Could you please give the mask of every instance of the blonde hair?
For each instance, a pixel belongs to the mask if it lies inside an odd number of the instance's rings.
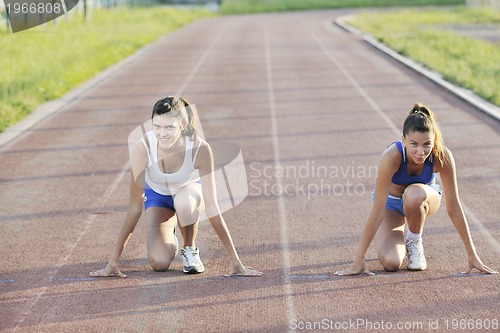
[[[432,150],[433,156],[438,159],[441,164],[445,161],[445,157],[443,145],[443,141],[440,129],[433,112],[428,108],[424,105],[420,103],[413,104],[413,106],[404,122],[403,129],[403,135],[406,137],[409,133],[413,131],[422,132],[427,132],[432,131],[434,134],[434,146]]]

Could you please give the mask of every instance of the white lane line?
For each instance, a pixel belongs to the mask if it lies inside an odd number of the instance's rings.
[[[354,35],[358,36],[371,45],[415,71],[425,76],[429,79],[446,89],[458,97],[466,101],[474,106],[482,112],[500,121],[500,108],[495,105],[484,100],[469,90],[455,85],[443,79],[442,75],[425,67],[419,63],[398,53],[384,44],[378,41],[371,35],[360,31],[345,22],[351,15],[346,15],[336,19],[335,23],[339,26],[348,31]],[[326,23],[331,27],[333,27],[330,21]]]
[[[33,308],[39,301],[47,291],[50,282],[54,281],[55,277],[58,273],[61,267],[67,262],[77,245],[83,237],[94,221],[98,214],[91,214],[84,223],[84,229],[80,233],[76,241],[72,245],[69,251],[65,257],[55,268],[49,275],[49,283],[43,287],[29,306],[27,310],[22,313],[22,318],[18,322],[16,326],[13,331],[15,332],[31,313]],[[123,176],[128,173],[129,165],[128,161],[122,168],[119,174],[112,184],[100,199],[98,202],[101,202],[97,211],[100,211],[107,201],[111,196],[118,186],[122,180]]]
[[[280,239],[283,252],[283,268],[284,286],[283,286],[285,298],[286,312],[288,323],[289,323],[296,318],[292,296],[293,295],[290,268],[291,267],[288,234],[286,211],[283,193],[277,197],[280,231]],[[276,116],[276,111],[274,94],[272,70],[272,66],[269,35],[267,26],[264,26],[266,65],[267,72],[268,92],[269,105],[271,117],[271,129],[273,149],[274,159],[274,163],[277,168],[281,167],[279,144]],[[282,177],[276,177],[276,181],[280,188],[283,188],[283,181]]]
[[[176,96],[181,96],[199,70],[213,50],[221,38],[223,34],[226,30],[229,23],[226,23],[220,30],[216,37],[215,38],[212,42],[208,49],[206,49],[204,53],[190,73],[184,82],[178,90],[176,94]]]
[[[381,109],[376,103],[349,72],[342,64],[339,60],[337,60],[321,41],[303,21],[302,24],[311,37],[316,43],[326,56],[333,62],[346,78],[350,81],[353,86],[359,93],[363,97],[388,125],[392,129],[399,134],[401,131],[390,119]]]
[[[302,24],[308,32],[311,37],[323,52],[338,68],[342,73],[351,83],[360,94],[374,109],[397,135],[401,135],[402,133],[401,129],[394,124],[356,80],[342,64],[342,63],[335,58],[330,51],[314,33],[309,26],[302,22]],[[471,222],[478,226],[480,232],[487,240],[496,252],[500,253],[500,247],[498,243],[487,229],[481,222],[464,203],[462,199],[461,204],[466,215]]]
[[[226,29],[227,24],[222,27],[218,34],[208,49],[203,54],[201,58],[192,70],[175,95],[180,96],[197,73],[206,59],[212,51]],[[91,214],[84,222],[85,227],[79,235],[75,242],[72,244],[68,253],[49,275],[49,282],[52,282],[62,266],[68,261],[74,250],[95,220],[98,214]],[[128,161],[123,165],[119,174],[104,194],[97,202],[100,203],[98,211],[104,206],[121,182],[123,178],[129,171],[130,165],[130,161]],[[22,317],[18,322],[12,332],[16,332],[30,314],[34,307],[47,291],[49,284],[48,284],[42,288],[42,289],[28,307],[28,309],[22,313]],[[92,89],[88,89],[81,95],[83,96],[88,95]],[[107,79],[107,77],[99,82],[101,86]]]
[[[183,330],[185,324],[184,317],[184,312],[180,311],[159,311],[153,322],[148,316],[140,316],[135,320],[131,329],[138,332],[143,331],[145,327],[153,331],[164,332],[179,332]],[[220,40],[229,23],[225,23],[222,27],[209,46],[204,52],[183,83],[179,88],[175,94],[177,96],[182,96],[190,83],[197,74]],[[141,293],[140,297],[147,299],[149,295]],[[162,306],[154,306],[150,309],[162,309]],[[180,279],[173,279],[173,282],[178,280]],[[201,130],[201,126],[200,124],[199,130]]]
[[[31,113],[20,121],[6,129],[4,132],[0,133],[0,150],[6,150],[11,144],[15,144],[14,140],[34,126],[39,125],[47,121],[52,114],[63,112],[94,91],[98,90],[100,86],[119,73],[125,67],[132,64],[147,53],[162,41],[166,36],[143,47],[130,55],[97,74],[79,86],[68,92],[58,99],[49,101],[39,106]]]

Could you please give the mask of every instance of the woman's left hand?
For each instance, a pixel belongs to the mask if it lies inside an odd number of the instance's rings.
[[[263,275],[263,272],[258,271],[254,269],[251,267],[245,266],[240,264],[239,266],[233,267],[232,272],[229,276],[233,276],[252,277],[259,277]]]
[[[498,272],[493,270],[487,266],[483,264],[483,263],[477,255],[469,257],[468,263],[468,267],[466,271],[462,273],[465,274],[469,274],[474,267],[484,273],[491,274],[497,274]]]

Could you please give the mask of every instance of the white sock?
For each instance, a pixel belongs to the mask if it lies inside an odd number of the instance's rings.
[[[407,230],[407,239],[414,241],[415,241],[422,237],[422,233],[420,233],[416,234],[412,232],[408,229]]]

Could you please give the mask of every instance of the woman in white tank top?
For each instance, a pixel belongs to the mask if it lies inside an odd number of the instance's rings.
[[[104,269],[89,274],[93,276],[112,276],[127,277],[119,269],[118,260],[142,213],[144,205],[147,228],[147,249],[149,262],[155,271],[166,271],[177,252],[177,241],[174,228],[178,225],[183,241],[181,251],[185,273],[200,273],[204,271],[204,267],[199,256],[199,251],[195,244],[200,214],[203,209],[214,230],[218,236],[231,260],[231,275],[259,276],[263,273],[242,265],[225,222],[221,214],[217,201],[214,174],[214,165],[212,151],[207,142],[197,136],[194,114],[188,102],[184,99],[171,96],[158,101],[153,108],[152,119],[153,131],[149,131],[133,148],[131,154],[131,164],[132,168],[130,190],[130,200],[128,212],[119,234],[118,239],[108,264]]]

